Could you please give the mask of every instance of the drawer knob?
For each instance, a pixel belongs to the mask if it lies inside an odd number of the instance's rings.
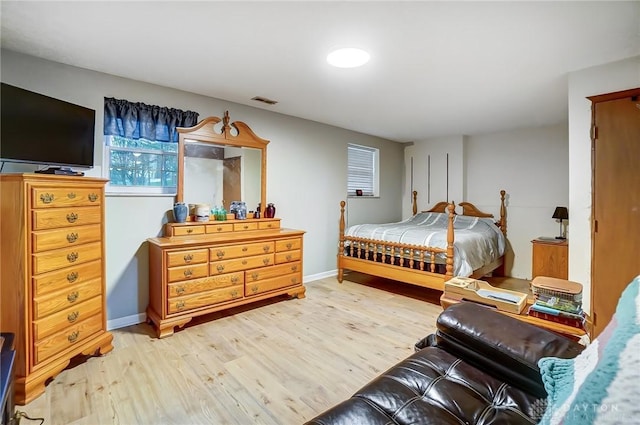
[[[188,229],[185,231],[189,234],[193,232],[193,229]]]
[[[232,298],[236,298],[238,296],[238,292],[237,290],[233,290],[232,292],[231,290],[231,294],[230,292]]]
[[[66,218],[69,223],[75,223],[78,219],[78,214],[74,213],[70,213],[66,215]]]
[[[76,198],[76,194],[73,192],[69,192],[71,193],[68,193],[67,197],[70,199],[74,199]]]
[[[79,337],[80,331],[76,331],[69,335],[68,334],[67,340],[68,338],[69,343],[75,343]]]
[[[258,286],[257,285],[253,285],[255,286],[251,287],[251,290],[254,294],[257,293],[258,289]]]
[[[67,255],[67,260],[72,263],[74,262],[79,258],[79,254],[76,252],[71,252],[71,253]]]
[[[294,277],[291,278],[291,283],[294,284],[296,284],[297,283],[297,279]]]
[[[223,272],[225,267],[223,266],[225,265],[218,265],[216,268],[219,273]]]
[[[267,253],[270,251],[270,245],[266,245],[264,247],[263,245],[263,250],[266,254]]]
[[[190,263],[193,259],[193,255],[191,254],[185,254],[183,258],[186,263]]]
[[[265,258],[264,260],[263,258],[263,262],[266,266],[267,265],[270,263],[270,259],[269,258]]]
[[[184,276],[188,278],[192,276],[193,275],[193,271],[190,269],[188,269],[183,272]]]
[[[223,230],[222,227],[218,227],[216,228],[217,232],[221,232]]]
[[[248,250],[248,246],[247,248],[246,246],[242,248],[242,252],[247,252]]]
[[[248,225],[244,225],[243,228],[245,230],[246,230],[250,227]]]
[[[242,260],[242,265],[246,265],[247,264],[247,260]]]
[[[256,272],[252,272],[251,276],[254,281],[258,279],[259,275],[260,274]]]
[[[77,311],[70,313],[67,317],[68,322],[73,323],[76,321],[79,316],[79,312]]]
[[[48,204],[54,201],[54,196],[53,194],[45,193],[46,194],[41,194],[40,197],[41,200],[44,204]]]
[[[71,283],[75,282],[78,278],[79,276],[78,272],[72,272],[68,274],[67,277],[68,282]]]
[[[185,287],[183,286],[180,286],[176,287],[176,293],[179,295],[183,294],[185,291]]]
[[[291,261],[292,257],[291,255],[286,255],[286,259],[287,261]]]
[[[80,294],[76,291],[73,292],[69,294],[68,293],[67,299],[70,303],[74,303],[78,299],[79,295]]]
[[[68,233],[66,237],[69,243],[73,243],[77,241],[78,239],[78,233],[70,233],[69,235]]]
[[[219,250],[216,252],[216,256],[220,259],[222,259],[225,255],[225,251],[221,250]]]
[[[293,265],[295,266],[291,266],[291,271],[295,271],[293,272],[297,271],[297,265]]]
[[[180,301],[176,302],[176,308],[177,310],[181,310],[185,308],[185,302],[183,301]]]
[[[270,222],[267,226],[267,228],[271,228],[272,226],[272,225]]]
[[[291,249],[292,247],[292,243],[287,243],[286,245],[287,249]]]
[[[92,193],[88,195],[88,198],[90,202],[95,202],[99,198],[97,194],[93,193]]]
[[[238,276],[235,276],[235,275],[231,277],[231,283],[237,283],[239,280]]]

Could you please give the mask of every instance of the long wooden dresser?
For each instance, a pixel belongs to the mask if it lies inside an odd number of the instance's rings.
[[[112,336],[106,329],[104,217],[104,187],[107,180],[95,178],[38,174],[1,174],[0,179],[1,234],[0,259],[1,331],[15,333],[16,364],[15,402],[24,405],[45,391],[45,382],[66,368],[72,358],[78,355],[104,354],[112,350]]]
[[[195,317],[281,295],[304,298],[305,289],[302,283],[303,231],[280,228],[280,219],[247,219],[241,220],[177,223],[168,223],[165,228],[166,237],[149,239],[149,275],[150,301],[147,311],[147,318],[155,325],[158,337],[173,335],[175,327],[182,327]]]

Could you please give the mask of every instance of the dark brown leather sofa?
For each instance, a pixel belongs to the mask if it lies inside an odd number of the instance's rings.
[[[358,391],[353,396],[309,421],[306,425],[449,424],[533,424],[538,422],[544,412],[546,395],[537,364],[538,358],[550,356],[572,359],[584,349],[582,345],[561,336],[472,303],[461,303],[450,307],[438,316],[436,333],[416,343],[416,353],[392,367]]]

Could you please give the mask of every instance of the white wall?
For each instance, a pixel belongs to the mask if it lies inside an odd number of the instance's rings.
[[[102,159],[103,97],[111,97],[197,111],[202,119],[212,115],[221,117],[225,110],[229,110],[232,121],[245,121],[259,137],[270,140],[267,156],[267,200],[274,203],[283,226],[305,230],[304,257],[305,282],[335,272],[338,240],[339,202],[346,198],[347,158],[347,143],[354,143],[380,148],[380,198],[351,203],[350,219],[357,221],[395,221],[401,218],[403,146],[394,142],[322,124],[243,105],[43,60],[2,49],[1,75],[3,82],[95,109],[96,113],[96,139],[95,168],[85,174],[93,176],[102,176]],[[107,297],[109,327],[123,326],[143,320],[148,300],[148,250],[145,239],[160,235],[162,225],[171,215],[173,197],[108,196],[106,203]],[[7,165],[3,171],[32,171],[35,167]]]
[[[569,247],[569,278],[584,285],[583,304],[585,311],[590,312],[591,285],[591,214],[592,194],[591,179],[592,175],[590,130],[591,124],[591,103],[586,97],[640,87],[640,56],[628,59],[582,70],[570,74],[568,95],[569,107],[569,172],[569,198],[570,202],[569,217],[572,226],[571,239]]]
[[[523,129],[484,135],[443,137],[416,142],[405,149],[405,161],[408,165],[413,157],[413,186],[418,192],[418,209],[424,209],[440,201],[446,200],[447,183],[446,154],[449,153],[448,190],[448,200],[457,202],[467,201],[498,218],[500,205],[500,190],[506,190],[508,251],[506,257],[506,275],[527,279],[531,279],[531,240],[541,235],[554,236],[559,235],[559,225],[551,217],[556,206],[568,206],[568,146],[567,123],[561,123],[553,126]],[[431,155],[430,202],[427,196],[427,155]],[[411,183],[411,166],[406,166],[405,193]]]
[[[486,135],[470,136],[465,144],[466,179],[465,184],[468,200],[482,210],[489,212],[499,218],[499,190],[504,189],[507,194],[506,202],[507,210],[507,237],[509,248],[506,258],[506,275],[530,280],[532,269],[532,251],[531,240],[539,236],[557,236],[560,230],[559,225],[552,217],[555,206],[569,206],[568,185],[568,144],[567,123],[552,126],[524,129]]]

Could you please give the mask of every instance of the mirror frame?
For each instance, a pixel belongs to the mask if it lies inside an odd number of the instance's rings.
[[[176,127],[179,134],[178,157],[178,172],[176,202],[184,202],[183,198],[184,194],[184,159],[185,141],[188,140],[213,144],[238,147],[247,147],[261,150],[261,203],[263,210],[266,206],[266,180],[267,146],[270,141],[259,137],[244,122],[238,121],[230,123],[229,114],[226,110],[222,119],[214,116],[206,118],[202,120],[192,127]],[[222,121],[223,125],[220,133],[216,132],[214,126]]]

